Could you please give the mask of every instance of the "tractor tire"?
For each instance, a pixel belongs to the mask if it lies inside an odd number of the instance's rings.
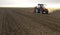
[[[33,13],[37,13],[37,7],[35,7]]]
[[[41,13],[44,14],[48,14],[48,10],[46,9]]]

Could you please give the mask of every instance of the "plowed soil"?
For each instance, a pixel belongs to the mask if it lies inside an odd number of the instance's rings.
[[[42,14],[33,13],[33,9],[31,8],[0,8],[0,35],[60,35],[60,10],[57,10],[49,14],[44,14],[46,15]]]

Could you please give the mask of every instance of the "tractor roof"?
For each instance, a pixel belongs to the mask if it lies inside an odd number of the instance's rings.
[[[40,5],[45,5],[43,4],[37,4]]]

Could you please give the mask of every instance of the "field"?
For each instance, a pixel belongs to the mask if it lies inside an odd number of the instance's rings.
[[[56,9],[52,10],[54,9],[48,9],[50,10],[48,11],[52,13],[47,14],[43,15],[45,14],[41,14],[33,13],[33,8],[0,8],[0,35],[60,35],[60,9]],[[52,11],[53,11],[54,12],[52,12]]]

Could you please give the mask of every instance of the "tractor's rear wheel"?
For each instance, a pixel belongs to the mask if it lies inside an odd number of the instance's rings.
[[[44,14],[48,14],[48,10],[46,9],[41,13]]]

